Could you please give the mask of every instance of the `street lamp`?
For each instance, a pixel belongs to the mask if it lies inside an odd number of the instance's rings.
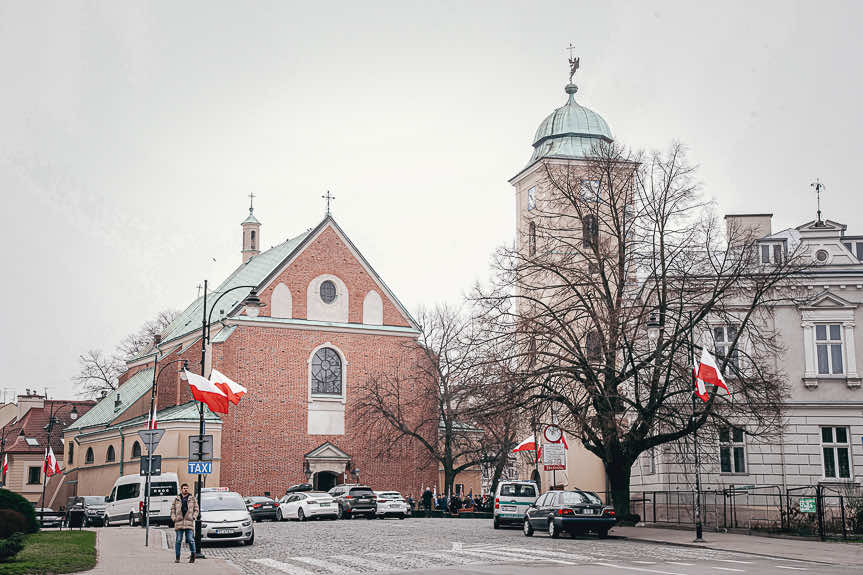
[[[216,305],[224,296],[233,291],[241,289],[251,289],[243,302],[245,314],[252,318],[257,317],[259,310],[263,305],[257,294],[257,286],[236,286],[221,293],[212,304],[208,315],[207,308],[207,279],[204,283],[202,309],[203,310],[201,340],[201,357],[200,366],[201,376],[205,378],[206,347],[210,340],[209,329],[212,319],[212,313],[216,309]],[[202,538],[200,509],[203,474],[198,474],[195,488],[197,500],[199,504],[199,512],[195,524],[195,536],[196,558],[206,558],[201,551]],[[205,432],[204,409],[204,403],[199,401],[199,439],[203,439]]]
[[[53,428],[56,424],[60,423],[56,417],[63,408],[71,405],[72,409],[69,414],[70,419],[76,420],[78,416],[77,405],[74,403],[66,403],[60,406],[55,413],[53,400],[51,404],[48,423],[42,428],[48,432],[46,446],[45,457],[43,458],[42,469],[43,482],[42,487],[40,515],[40,524],[44,524],[44,503],[47,480],[47,474],[45,469],[47,460],[48,451],[51,446],[51,436]],[[4,447],[5,449],[5,436],[4,439]]]
[[[303,472],[306,478],[306,483],[309,483],[313,474],[313,473],[310,468],[308,463],[307,461],[304,467]]]

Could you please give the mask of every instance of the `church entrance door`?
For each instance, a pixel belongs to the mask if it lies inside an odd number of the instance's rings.
[[[336,473],[328,471],[322,471],[315,473],[313,482],[314,489],[317,491],[327,492],[338,483],[338,476]]]

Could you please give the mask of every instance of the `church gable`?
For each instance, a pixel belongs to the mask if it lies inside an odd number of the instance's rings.
[[[259,313],[264,316],[346,323],[409,327],[417,327],[408,313],[334,221],[329,216],[270,277],[259,292],[260,299],[267,305]]]

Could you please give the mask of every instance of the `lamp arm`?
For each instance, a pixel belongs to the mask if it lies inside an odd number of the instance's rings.
[[[207,317],[207,332],[206,339],[208,342],[210,338],[209,336],[210,326],[212,322],[212,312],[216,309],[216,305],[220,299],[229,293],[236,290],[243,289],[255,289],[258,287],[255,285],[248,285],[246,286],[237,286],[221,293],[217,299],[213,303]]]

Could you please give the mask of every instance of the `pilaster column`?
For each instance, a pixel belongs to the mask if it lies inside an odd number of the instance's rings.
[[[811,322],[802,322],[803,334],[804,356],[805,362],[804,379],[817,378],[817,368],[814,353],[815,344],[814,337],[814,324]]]
[[[859,378],[856,361],[855,336],[854,338],[855,327],[855,323],[852,321],[843,322],[844,332],[844,346],[847,365],[846,371],[848,379],[855,379]]]

